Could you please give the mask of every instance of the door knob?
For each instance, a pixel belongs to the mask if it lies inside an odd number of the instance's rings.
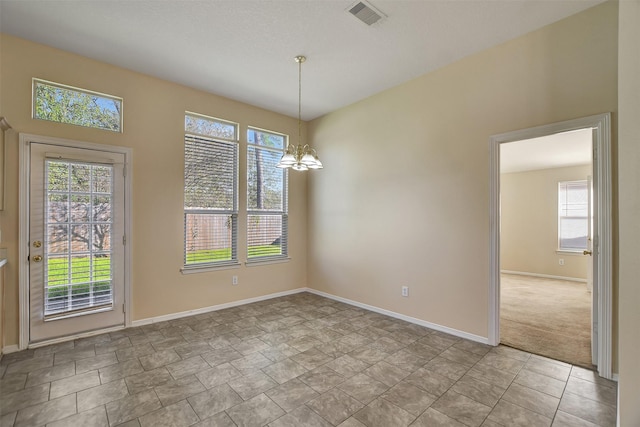
[[[34,262],[41,262],[42,260],[42,256],[40,255],[35,255],[33,258]]]
[[[584,250],[583,253],[583,255],[592,255],[592,251],[586,250]]]
[[[38,240],[33,242],[33,246],[36,248],[40,248],[42,246],[42,242]]]

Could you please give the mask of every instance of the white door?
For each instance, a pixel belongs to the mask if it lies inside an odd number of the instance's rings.
[[[124,154],[31,142],[30,147],[29,253],[30,343],[124,324]]]

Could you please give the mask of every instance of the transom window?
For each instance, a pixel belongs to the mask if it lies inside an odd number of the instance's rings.
[[[238,224],[238,124],[193,113],[185,113],[185,158],[184,219],[184,264],[186,269],[233,264],[238,264],[237,242]]]
[[[559,182],[558,189],[558,234],[559,250],[580,252],[588,248],[588,234],[589,202],[588,185],[586,180],[581,180],[577,181],[567,181]]]
[[[282,134],[253,128],[249,128],[247,132],[247,258],[249,262],[266,260],[274,258],[286,258],[288,253],[287,244],[288,225],[287,170],[275,168],[287,145],[287,136]]]
[[[122,132],[122,98],[37,79],[33,79],[33,118],[118,132]]]

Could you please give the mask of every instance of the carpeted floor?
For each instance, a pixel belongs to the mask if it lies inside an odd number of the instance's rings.
[[[591,293],[587,291],[585,283],[548,279],[529,276],[502,274],[501,279],[501,315],[500,319],[501,343],[509,346],[569,363],[593,369],[591,362]]]

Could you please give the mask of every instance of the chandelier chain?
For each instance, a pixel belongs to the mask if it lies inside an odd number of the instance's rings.
[[[302,139],[301,138],[301,74],[302,60],[298,60],[299,69],[298,102],[298,144],[301,144]]]

